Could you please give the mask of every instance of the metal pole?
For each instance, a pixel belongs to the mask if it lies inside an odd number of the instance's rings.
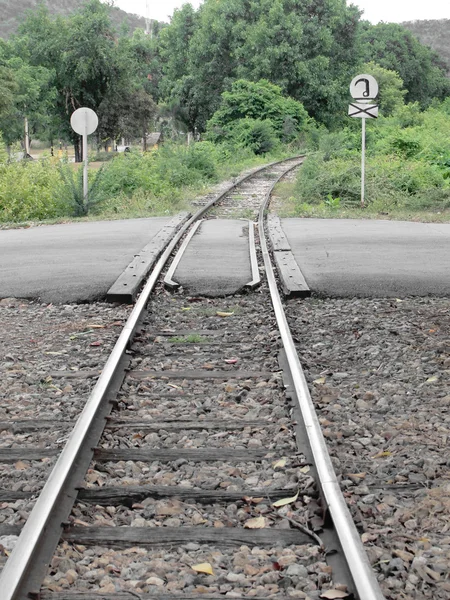
[[[84,205],[87,206],[88,200],[88,136],[87,134],[88,118],[86,114],[86,119],[85,132],[83,135],[83,158],[84,162],[83,183],[83,189]]]
[[[361,207],[364,208],[365,204],[365,153],[366,147],[365,149],[366,143],[366,119],[362,117],[362,154],[361,177]]]

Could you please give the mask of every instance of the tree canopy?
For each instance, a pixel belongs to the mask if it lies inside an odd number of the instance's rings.
[[[98,141],[116,140],[122,137],[143,137],[151,122],[166,123],[174,135],[181,130],[214,135],[214,131],[230,132],[234,121],[247,120],[241,126],[243,134],[253,129],[288,140],[297,135],[309,118],[330,128],[340,128],[347,118],[348,86],[355,74],[369,70],[379,79],[381,111],[390,114],[405,102],[416,102],[423,109],[450,94],[450,81],[438,56],[400,25],[384,23],[374,26],[360,19],[359,9],[343,0],[205,0],[197,10],[187,3],[175,11],[169,25],[156,27],[151,37],[141,30],[131,31],[113,26],[111,4],[95,0],[84,0],[70,16],[54,16],[41,4],[29,14],[16,35],[7,42],[0,41],[0,129],[7,144],[21,138],[24,119],[35,134],[49,138],[78,139],[70,128],[70,115],[82,105],[91,108],[99,114]]]
[[[111,7],[97,0],[89,0],[70,17],[53,17],[43,5],[30,13],[25,23],[20,27],[18,35],[5,44],[9,60],[5,61],[5,69],[9,66],[14,74],[16,89],[14,105],[17,117],[27,117],[37,125],[45,126],[47,134],[51,137],[61,137],[73,140],[79,152],[78,137],[70,128],[70,115],[82,105],[98,112],[100,122],[99,133],[106,139],[115,139],[121,136],[143,134],[157,109],[147,89],[151,40],[143,35],[134,37],[120,36],[111,23],[110,14]],[[10,118],[13,114],[11,109],[0,112],[0,126],[9,142],[18,137],[19,121]]]

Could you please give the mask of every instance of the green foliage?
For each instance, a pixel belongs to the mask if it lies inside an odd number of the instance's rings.
[[[450,207],[450,116],[446,111],[446,104],[417,115],[417,105],[402,107],[390,117],[381,119],[369,129],[366,168],[366,201],[370,210],[384,212],[400,209],[431,209],[437,211]],[[338,198],[340,207],[356,207],[360,204],[361,160],[355,138],[355,132],[349,128],[343,132],[326,136],[321,140],[319,152],[307,158],[298,176],[295,195],[298,209],[303,211],[305,204],[331,207]],[[406,127],[402,126],[406,122],[410,124]]]
[[[439,57],[444,62],[447,72],[450,73],[450,48],[448,42],[450,35],[450,19],[419,20],[401,23],[402,25],[417,37],[423,45],[428,46],[438,53]]]
[[[383,23],[373,26],[367,22],[363,22],[360,27],[360,45],[364,61],[374,61],[384,68],[398,73],[407,91],[406,102],[419,102],[422,108],[429,106],[435,97],[443,100],[450,92],[450,82],[447,77],[439,57],[429,48],[422,45],[412,33],[400,25],[389,23]]]
[[[143,136],[156,112],[156,106],[149,94],[151,75],[152,41],[144,36],[119,37],[112,24],[110,6],[98,0],[87,0],[69,17],[52,17],[43,5],[30,12],[17,37],[12,39],[8,46],[11,59],[20,66],[13,69],[21,86],[22,101],[17,98],[18,113],[39,122],[43,120],[40,116],[45,114],[45,129],[41,127],[48,139],[61,138],[74,141],[76,160],[81,160],[80,138],[70,128],[70,116],[78,107],[85,106],[96,111],[99,117],[99,138],[105,141],[125,136]]]
[[[404,100],[407,90],[403,89],[403,82],[397,72],[384,68],[372,61],[361,66],[361,72],[372,75],[377,80],[379,87],[379,94],[377,98],[377,103],[383,116],[389,116],[395,111],[404,105]]]
[[[15,86],[13,101],[8,110],[0,111],[0,127],[8,144],[11,144],[24,137],[24,118],[28,117],[30,134],[42,131],[49,121],[48,114],[55,99],[55,91],[51,83],[54,72],[44,67],[30,65],[17,56],[13,56],[5,61],[6,66],[14,73]]]
[[[275,129],[271,120],[267,119],[263,120],[248,118],[243,118],[231,123],[226,130],[225,139],[238,148],[248,148],[257,155],[265,154],[273,150],[276,146],[278,142],[276,135]]]
[[[143,155],[137,152],[125,153],[119,155],[106,165],[99,179],[95,194],[101,204],[94,210],[114,210],[114,205],[120,207],[124,199],[133,197],[137,194],[147,208],[151,208],[163,204],[168,208],[175,206],[182,200],[185,189],[194,186],[199,186],[217,180],[218,176],[217,170],[220,154],[214,145],[208,142],[201,142],[188,147],[166,144],[159,150],[150,152]],[[169,203],[164,204],[167,198]]]
[[[8,221],[15,222],[31,220],[38,220],[54,218],[71,214],[71,205],[63,198],[61,177],[53,162],[49,161],[22,161],[8,164],[0,164],[0,221]]]
[[[83,174],[83,168],[78,168],[75,172],[68,164],[58,164],[60,176],[62,181],[61,194],[67,205],[71,207],[71,216],[80,217],[88,215],[100,199],[98,191],[102,177],[103,167],[97,171],[88,173],[88,193],[87,198],[84,197]]]
[[[35,0],[1,0],[0,3],[2,18],[0,22],[0,38],[7,39],[16,34],[19,26],[26,17],[28,11],[34,8],[37,3]],[[145,27],[144,18],[126,12],[116,7],[111,6],[113,2],[109,2],[111,20],[117,28],[125,26],[127,30],[132,31],[137,27]],[[52,13],[67,16],[71,14],[74,10],[79,9],[86,0],[47,0],[48,9]]]
[[[8,154],[6,148],[1,131],[0,132],[0,165],[5,164],[8,160]]]
[[[180,113],[192,131],[195,126],[203,132],[207,122],[218,108],[221,93],[229,89],[234,80],[244,79],[251,81],[268,80],[282,89],[283,94],[303,103],[309,114],[322,121],[331,122],[346,96],[346,83],[358,59],[355,44],[359,13],[355,6],[347,6],[343,0],[261,0],[257,2],[246,0],[205,0],[196,13],[187,8],[175,13],[173,23],[162,32],[160,48],[164,86],[163,96],[167,103],[174,102],[182,109]]]
[[[230,91],[223,92],[220,107],[208,122],[207,127],[208,137],[216,141],[220,141],[227,138],[227,132],[233,129],[236,122],[243,119],[263,121],[270,121],[274,134],[288,142],[296,138],[297,134],[311,121],[301,103],[291,98],[283,96],[281,88],[265,80],[254,82],[243,80],[234,81]]]

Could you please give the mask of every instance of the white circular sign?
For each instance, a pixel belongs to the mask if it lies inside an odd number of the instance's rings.
[[[352,81],[350,85],[350,92],[351,96],[355,99],[362,100],[368,100],[375,99],[378,94],[379,88],[378,84],[376,80],[373,76],[366,74],[362,74],[355,77]]]
[[[72,114],[71,119],[71,125],[73,130],[80,135],[89,135],[95,132],[98,126],[98,117],[96,113],[92,109],[83,107],[78,109]]]

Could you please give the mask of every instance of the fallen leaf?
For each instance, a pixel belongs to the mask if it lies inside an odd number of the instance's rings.
[[[317,385],[321,385],[325,384],[326,380],[326,379],[324,376],[313,381],[313,383]]]
[[[254,518],[249,520],[245,522],[244,527],[244,528],[257,529],[261,529],[266,527],[266,518],[261,516],[261,517]]]
[[[283,458],[273,463],[272,466],[273,469],[282,468],[283,468],[286,466],[287,462],[287,458]]]
[[[93,342],[89,345],[92,346],[97,347],[102,345],[102,342],[100,341],[97,341]]]
[[[76,518],[73,522],[74,525],[78,525],[84,527],[90,527],[90,524],[85,521]]]
[[[310,470],[310,466],[306,466],[301,468],[300,467],[300,472],[304,474],[308,473]]]
[[[439,377],[437,376],[433,376],[431,377],[425,381],[427,382],[425,383],[434,383],[438,381],[439,381]]]
[[[364,473],[354,473],[346,474],[346,477],[350,477],[358,479],[363,479],[365,478],[367,473],[363,472]],[[375,458],[374,456],[373,458]]]
[[[295,496],[287,498],[281,499],[273,503],[273,506],[279,508],[277,507],[282,507],[286,505],[296,501],[298,499],[299,493],[298,491],[297,494]]]
[[[14,464],[16,470],[26,470],[28,467],[23,461],[19,461]]]
[[[202,573],[210,575],[214,575],[213,569],[210,563],[203,563],[192,566],[191,568],[198,573]]]
[[[259,498],[255,498],[250,496],[243,496],[243,498],[242,499],[249,504],[257,504],[261,503],[264,499],[263,497]]]
[[[320,598],[324,598],[328,600],[334,600],[338,599],[347,598],[349,597],[349,593],[334,589],[335,590],[329,590],[321,594]]]
[[[412,562],[415,556],[414,554],[398,549],[397,549],[393,551],[393,555],[397,556],[406,562]]]
[[[361,535],[361,540],[364,544],[371,541],[376,541],[378,537],[378,534],[377,534],[372,533],[366,532]]]
[[[181,310],[186,311],[188,311],[192,310],[192,307],[182,307]]]
[[[372,456],[372,459],[382,458],[384,457],[388,457],[392,455],[390,451],[381,451],[376,454],[377,455]]]
[[[237,363],[239,359],[237,358],[233,358],[229,359],[225,359],[224,362],[228,364],[235,364]]]
[[[233,313],[235,312],[227,312],[217,311],[216,314],[217,316],[222,317],[229,317],[235,314]]]

